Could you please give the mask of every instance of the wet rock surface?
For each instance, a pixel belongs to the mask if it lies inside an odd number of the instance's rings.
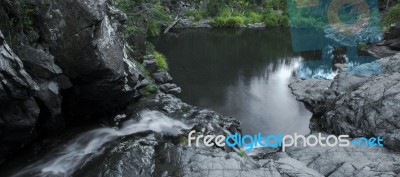
[[[22,9],[15,3],[7,1],[1,2],[0,12],[1,16],[1,30],[5,30],[8,35],[6,40],[12,43],[12,48],[8,45],[4,36],[0,34],[0,76],[1,80],[0,89],[0,140],[2,145],[0,149],[0,163],[10,150],[17,150],[33,140],[39,136],[45,136],[61,130],[68,124],[82,123],[82,116],[88,121],[95,114],[107,114],[116,109],[123,108],[140,97],[138,90],[148,84],[136,63],[128,56],[126,43],[123,36],[124,28],[125,14],[111,6],[108,1],[87,0],[81,1],[25,1],[26,8],[33,9],[34,17],[28,19],[34,24],[28,27],[12,26],[4,21],[20,18]]]
[[[109,5],[108,1],[85,0],[83,1],[58,1],[48,6],[45,1],[37,3],[38,7],[42,8],[39,15],[39,21],[40,31],[45,42],[49,44],[50,53],[55,56],[55,58],[63,72],[70,78],[74,86],[76,96],[83,105],[78,105],[85,107],[85,111],[109,110],[125,105],[134,99],[134,89],[137,85],[140,77],[140,72],[129,72],[129,67],[136,71],[135,65],[128,60],[125,48],[125,41],[123,35],[123,23],[126,19],[125,14]]]
[[[303,147],[302,139],[298,140],[299,147],[288,147],[285,152],[273,152],[264,154],[262,158],[253,158],[240,151],[226,147],[207,147],[201,143],[198,147],[188,146],[187,135],[189,130],[185,133],[176,137],[152,132],[144,133],[138,136],[124,138],[118,142],[111,145],[100,158],[91,163],[76,174],[87,176],[177,176],[218,176],[259,177],[272,176],[312,176],[319,177],[326,176],[337,177],[342,176],[346,177],[355,176],[397,176],[400,172],[400,153],[382,147],[376,147],[372,148],[352,146],[348,147],[324,147],[320,146],[310,147]],[[226,132],[240,132],[239,124],[232,118],[226,117],[212,111],[202,109],[188,105],[171,95],[165,94],[159,94],[144,100],[138,105],[132,105],[126,113],[134,117],[140,109],[147,109],[160,111],[173,118],[194,125],[192,130],[196,130],[199,135],[213,135],[226,134]],[[329,134],[323,134],[326,138]],[[84,170],[94,168],[96,170]]]
[[[32,141],[36,135],[31,131],[34,129],[38,119],[40,111],[39,107],[33,97],[35,93],[39,90],[39,87],[23,67],[22,61],[20,59],[11,49],[8,44],[4,40],[4,35],[0,32],[0,90],[0,164],[3,158],[11,151]]]
[[[292,82],[291,87],[298,100],[305,102],[315,115],[319,127],[328,133],[339,134],[349,134],[354,137],[363,136],[382,136],[385,140],[385,146],[391,149],[383,148],[298,147],[289,149],[285,152],[274,152],[263,154],[261,158],[254,159],[245,155],[238,150],[226,147],[187,147],[187,132],[179,136],[171,136],[153,132],[143,132],[139,135],[123,137],[107,145],[99,156],[86,164],[74,175],[82,176],[256,176],[398,176],[400,172],[399,155],[400,134],[399,127],[399,64],[400,54],[393,57],[382,59],[383,73],[377,76],[366,76],[350,75],[345,72],[340,73],[333,81],[309,80]],[[4,37],[0,32],[0,162],[11,151],[24,146],[34,140],[40,130],[46,133],[61,129],[66,121],[62,105],[67,105],[66,110],[75,114],[104,112],[125,106],[139,97],[137,91],[150,83],[127,54],[127,47],[123,38],[124,22],[127,16],[109,5],[107,1],[88,0],[56,1],[39,1],[29,2],[39,7],[37,21],[39,28],[32,34],[34,42],[40,42],[35,47],[24,44],[15,49],[16,55],[7,44]],[[212,111],[191,106],[169,94],[160,93],[133,103],[125,112],[128,117],[135,119],[142,110],[157,110],[175,119],[194,125],[193,129],[204,135],[224,135],[235,132],[240,132],[240,124],[235,120]],[[172,78],[167,72],[158,70],[154,58],[149,58],[143,63],[163,93],[180,93],[180,88],[172,83]],[[201,21],[195,24],[181,19],[181,26],[209,27],[208,21]],[[387,38],[389,42],[382,45],[390,46],[390,51],[398,48],[397,38]],[[125,119],[120,117],[113,122],[117,126]],[[263,24],[254,24],[249,27],[263,27]],[[25,36],[27,41],[31,41],[31,36]]]

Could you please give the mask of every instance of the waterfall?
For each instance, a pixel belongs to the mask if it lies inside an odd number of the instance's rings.
[[[12,177],[35,176],[70,176],[78,169],[93,158],[102,153],[101,150],[105,144],[124,136],[146,131],[151,131],[176,135],[181,134],[183,129],[189,129],[193,127],[182,122],[170,118],[158,111],[142,111],[140,114],[140,121],[135,121],[131,120],[124,123],[120,129],[112,128],[100,128],[84,133],[71,142],[64,148],[59,151],[55,154],[49,154],[44,158],[25,168]]]

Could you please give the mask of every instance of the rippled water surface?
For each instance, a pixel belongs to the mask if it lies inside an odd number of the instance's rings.
[[[304,134],[309,133],[309,121],[311,114],[302,103],[296,101],[287,85],[294,72],[304,58],[293,52],[290,39],[290,31],[282,29],[249,29],[213,30],[188,30],[173,34],[167,34],[153,40],[157,50],[166,55],[169,61],[170,72],[178,85],[182,87],[183,91],[180,97],[188,103],[212,109],[227,115],[235,117],[241,122],[244,133],[255,133],[260,132],[264,134],[281,132],[285,134],[299,133]]]

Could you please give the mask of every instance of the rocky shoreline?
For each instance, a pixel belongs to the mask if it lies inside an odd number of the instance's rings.
[[[145,110],[159,111],[170,117],[192,125],[200,134],[215,135],[240,132],[240,124],[233,118],[224,116],[215,112],[188,105],[172,95],[180,92],[180,88],[174,84],[168,72],[157,69],[156,62],[153,56],[144,56],[140,62],[129,57],[130,50],[123,37],[124,26],[126,15],[113,7],[106,1],[85,0],[72,2],[58,1],[50,4],[46,1],[35,1],[29,2],[35,7],[39,7],[33,29],[16,34],[11,47],[6,41],[6,37],[0,32],[0,144],[0,163],[8,163],[5,159],[18,150],[37,140],[38,137],[60,131],[68,125],[79,126],[83,120],[91,121],[100,115],[109,116],[124,113],[127,119],[138,120],[138,112]],[[342,70],[334,80],[294,80],[289,86],[299,101],[304,102],[314,115],[311,124],[314,133],[322,132],[329,134],[348,134],[355,138],[362,136],[382,136],[385,140],[385,148],[325,147],[291,147],[285,152],[260,153],[255,158],[240,154],[240,150],[226,147],[188,147],[185,134],[178,137],[173,137],[154,132],[146,132],[140,135],[121,139],[105,148],[105,152],[74,173],[81,176],[250,176],[398,176],[400,172],[400,126],[398,117],[399,103],[400,54],[380,60],[382,67],[382,74],[374,76],[349,75],[343,66],[338,66]],[[10,10],[13,6],[5,1],[0,9],[8,18],[19,14]],[[158,85],[159,91],[150,93],[145,88],[152,84]],[[115,119],[110,126],[117,126],[126,119]],[[387,43],[397,47],[396,38],[389,38]],[[2,22],[1,26],[6,26],[3,32],[8,32],[13,27]],[[367,63],[359,67],[369,67]]]

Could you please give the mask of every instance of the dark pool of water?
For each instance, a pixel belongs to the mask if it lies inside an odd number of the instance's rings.
[[[260,132],[264,134],[281,132],[285,134],[299,133],[304,134],[309,133],[309,121],[311,114],[302,103],[296,101],[288,87],[289,79],[293,76],[293,72],[299,65],[303,59],[299,54],[294,53],[291,46],[290,31],[282,29],[216,29],[210,30],[197,29],[187,30],[173,34],[167,34],[152,40],[157,50],[164,54],[168,58],[171,74],[175,81],[184,91],[179,97],[190,104],[212,109],[221,113],[237,118],[241,123],[244,133],[255,133]]]

